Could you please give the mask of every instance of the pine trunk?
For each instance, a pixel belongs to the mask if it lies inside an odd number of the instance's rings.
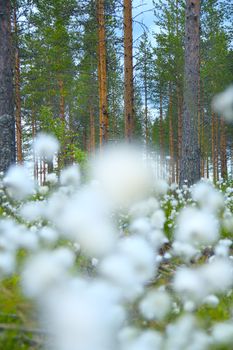
[[[164,163],[164,139],[163,122],[163,100],[162,93],[160,90],[160,105],[159,128],[159,135],[160,153],[160,159],[161,175],[163,176],[162,172],[165,164]]]
[[[199,77],[200,73],[199,69],[200,33],[200,0],[186,0],[186,12],[185,35],[185,60],[184,83],[184,100],[182,138],[182,150],[180,176],[180,185],[184,184],[186,179],[188,185],[191,185],[200,179],[200,152],[198,142],[198,97]]]
[[[170,87],[169,90],[169,112],[168,110],[169,116],[169,144],[170,162],[170,178],[171,182],[174,182],[175,180],[175,170],[174,151],[174,133],[173,129],[172,112],[172,92]]]
[[[16,158],[15,143],[15,129],[14,108],[13,85],[13,71],[12,48],[12,43],[10,27],[11,0],[0,0],[0,70],[0,143],[0,172],[5,172],[12,163],[15,163]]]
[[[99,125],[100,129],[99,134],[99,139],[100,147],[108,141],[108,127],[109,129],[107,98],[107,78],[106,55],[106,50],[105,25],[104,4],[104,0],[97,0],[97,8],[98,30],[98,71],[99,93]]]
[[[128,141],[132,140],[133,135],[134,123],[134,100],[133,77],[133,52],[132,43],[133,39],[132,28],[132,0],[124,0],[124,104],[125,126],[125,137]]]
[[[225,122],[222,116],[221,119],[221,125],[220,142],[220,150],[221,168],[221,176],[223,179],[227,179],[227,161],[226,144],[226,135],[225,126]]]
[[[17,157],[17,161],[18,163],[22,163],[23,161],[22,146],[22,133],[21,112],[21,105],[20,84],[20,59],[19,55],[18,38],[17,12],[16,5],[15,3],[13,11],[14,17],[14,24],[15,46],[15,107],[16,129],[16,141]]]

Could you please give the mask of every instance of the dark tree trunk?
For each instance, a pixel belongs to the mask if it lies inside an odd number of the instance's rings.
[[[134,121],[134,99],[133,76],[133,47],[132,18],[132,0],[124,0],[124,104],[125,126],[125,138],[130,141],[133,137]]]
[[[199,66],[200,26],[200,0],[186,0],[186,14],[185,37],[185,61],[184,84],[184,108],[183,117],[182,140],[181,167],[180,172],[180,185],[184,184],[185,180],[187,180],[188,185],[191,185],[200,179],[200,151],[198,143],[198,100],[199,92],[198,94],[199,80]]]
[[[12,48],[12,43],[10,27],[10,20],[11,4],[10,0],[0,0],[0,171],[5,172],[10,165],[15,162],[16,157],[15,144],[15,131],[14,108],[13,85],[13,71]]]

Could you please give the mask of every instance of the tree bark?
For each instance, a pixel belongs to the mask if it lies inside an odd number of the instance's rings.
[[[13,11],[14,19],[14,35],[15,41],[14,39],[15,47],[15,104],[16,110],[15,108],[16,128],[16,140],[17,156],[17,160],[18,164],[23,162],[22,143],[22,133],[21,112],[21,105],[20,84],[20,60],[18,42],[18,32],[17,15],[17,11],[16,4],[15,2]]]
[[[186,179],[189,186],[201,179],[200,178],[200,151],[198,143],[198,85],[199,77],[200,73],[199,69],[200,41],[200,0],[186,0],[186,12],[185,35],[185,60],[184,83],[184,100],[182,138],[182,151],[180,177],[180,185],[184,185]]]
[[[11,0],[0,0],[0,172],[5,172],[12,163],[15,163],[16,158],[15,141],[15,130],[14,107],[13,84],[13,71],[12,48],[12,43],[10,27]]]
[[[132,25],[132,0],[124,0],[124,104],[125,126],[125,136],[126,140],[131,141],[133,136],[134,126],[134,99],[133,76],[133,51],[132,44],[133,40]]]
[[[228,176],[227,171],[227,161],[226,144],[226,137],[225,122],[223,118],[224,117],[221,117],[220,126],[221,126],[220,141],[220,151],[221,169],[221,176],[223,179],[227,179]]]
[[[100,147],[108,141],[108,131],[109,127],[107,97],[107,73],[106,58],[105,27],[104,4],[104,0],[97,0],[97,9],[98,31],[98,71],[99,93],[99,125],[100,129],[99,134],[99,139]]]
[[[168,109],[169,121],[169,144],[170,162],[170,169],[169,174],[170,172],[170,178],[171,182],[174,182],[175,180],[175,168],[174,149],[174,133],[173,129],[172,112],[172,91],[170,85],[169,87],[169,105]]]
[[[161,174],[163,178],[163,168],[165,164],[164,163],[164,138],[163,121],[163,99],[162,92],[160,89],[160,108],[159,131],[159,135],[160,153],[160,162]]]

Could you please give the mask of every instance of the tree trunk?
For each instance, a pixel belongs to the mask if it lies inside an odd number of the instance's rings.
[[[180,177],[180,185],[184,185],[186,179],[189,186],[191,185],[200,179],[200,152],[198,142],[198,86],[199,86],[198,82],[200,73],[199,68],[199,64],[200,28],[199,30],[200,22],[200,0],[186,0],[186,12],[185,35],[185,60],[184,83],[184,108],[183,117],[182,140],[182,151]]]
[[[132,26],[132,0],[124,0],[124,104],[125,126],[125,136],[126,140],[131,141],[133,136],[134,122],[134,100],[133,77],[133,54],[132,43],[133,39]]]
[[[11,0],[0,0],[0,172],[5,172],[10,165],[15,162],[16,157],[15,144],[15,129],[14,108],[13,85],[13,71],[12,48],[12,43],[10,27]]]
[[[168,112],[169,116],[169,144],[170,162],[170,169],[169,174],[170,172],[170,178],[171,182],[174,182],[175,180],[175,170],[174,151],[174,134],[173,130],[172,111],[172,94],[171,87],[169,87],[169,108]]]
[[[99,135],[99,139],[100,147],[108,141],[108,127],[109,129],[107,98],[107,75],[106,58],[105,27],[104,4],[104,0],[97,0],[97,9],[98,31],[98,70],[99,92],[99,124],[100,128]]]
[[[226,145],[226,135],[225,126],[225,122],[222,116],[221,119],[221,124],[220,141],[220,150],[221,168],[221,176],[223,179],[227,179],[227,162]]]
[[[213,112],[212,111],[211,122],[212,120],[211,130],[212,138],[211,136],[212,146],[212,158],[213,176],[213,181],[215,182],[217,178],[216,168],[216,140],[215,123],[215,116]]]
[[[144,69],[144,95],[145,113],[145,133],[146,149],[148,146],[149,140],[149,136],[148,119],[148,97],[147,74],[147,63],[145,58]]]
[[[18,38],[18,33],[17,14],[17,10],[16,5],[15,3],[13,11],[14,17],[14,22],[15,54],[15,102],[16,108],[15,112],[16,124],[16,139],[17,157],[17,161],[18,163],[22,163],[23,161],[22,146],[22,134],[21,113],[21,106],[20,85],[20,59],[19,55]]]
[[[163,178],[163,167],[165,166],[164,161],[164,139],[163,122],[163,102],[162,91],[160,91],[160,108],[159,131],[159,135],[160,153],[160,162],[161,174]]]
[[[93,106],[90,102],[89,112],[90,118],[90,152],[93,153],[95,152],[95,120],[93,108]]]
[[[177,86],[177,96],[178,114],[178,130],[177,135],[178,133],[177,152],[177,159],[178,157],[177,164],[177,183],[179,182],[180,168],[181,157],[182,143],[182,99],[181,90],[179,86]]]

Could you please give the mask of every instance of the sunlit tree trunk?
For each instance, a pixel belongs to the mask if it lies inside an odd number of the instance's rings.
[[[175,180],[175,170],[174,151],[174,133],[173,129],[172,112],[172,94],[171,87],[169,87],[169,105],[168,109],[169,119],[169,144],[170,162],[170,178],[171,182],[174,182]]]
[[[13,10],[14,24],[14,30],[15,58],[15,109],[16,131],[16,142],[17,156],[17,160],[18,164],[23,162],[22,146],[22,134],[21,113],[21,104],[20,83],[20,59],[19,55],[18,38],[18,30],[17,15],[17,11],[16,4],[15,2]]]
[[[220,139],[220,151],[221,169],[221,176],[223,179],[227,179],[227,161],[226,144],[226,137],[225,122],[223,118],[224,117],[221,117],[220,126],[221,124]]]
[[[160,91],[160,108],[159,125],[159,135],[160,153],[160,160],[161,174],[163,177],[163,167],[165,166],[164,151],[164,138],[163,121],[163,100],[162,91]]]
[[[16,158],[15,143],[15,127],[14,108],[13,85],[13,71],[12,48],[12,44],[10,26],[11,0],[0,0],[0,172],[5,172],[10,165],[15,162]]]
[[[98,30],[98,71],[99,93],[99,128],[100,126],[99,135],[99,141],[100,147],[108,141],[108,133],[109,123],[108,116],[107,93],[107,75],[106,58],[105,25],[104,4],[104,0],[97,0],[97,8]]]
[[[134,121],[134,98],[133,77],[133,52],[132,43],[133,39],[132,28],[132,0],[124,0],[124,104],[125,126],[125,138],[130,141],[133,137]]]
[[[216,157],[216,138],[215,121],[215,116],[213,112],[212,111],[211,122],[211,133],[212,157],[213,176],[213,180],[216,181],[217,179],[217,174]]]
[[[191,185],[200,179],[200,151],[198,143],[198,84],[200,72],[199,69],[200,33],[200,0],[186,0],[186,10],[185,33],[185,60],[184,83],[184,106],[183,117],[182,140],[182,151],[180,175],[180,185],[184,184],[185,180],[187,180],[188,185]]]
[[[95,152],[95,120],[94,115],[93,106],[90,102],[89,112],[90,120],[90,152],[93,153]]]

